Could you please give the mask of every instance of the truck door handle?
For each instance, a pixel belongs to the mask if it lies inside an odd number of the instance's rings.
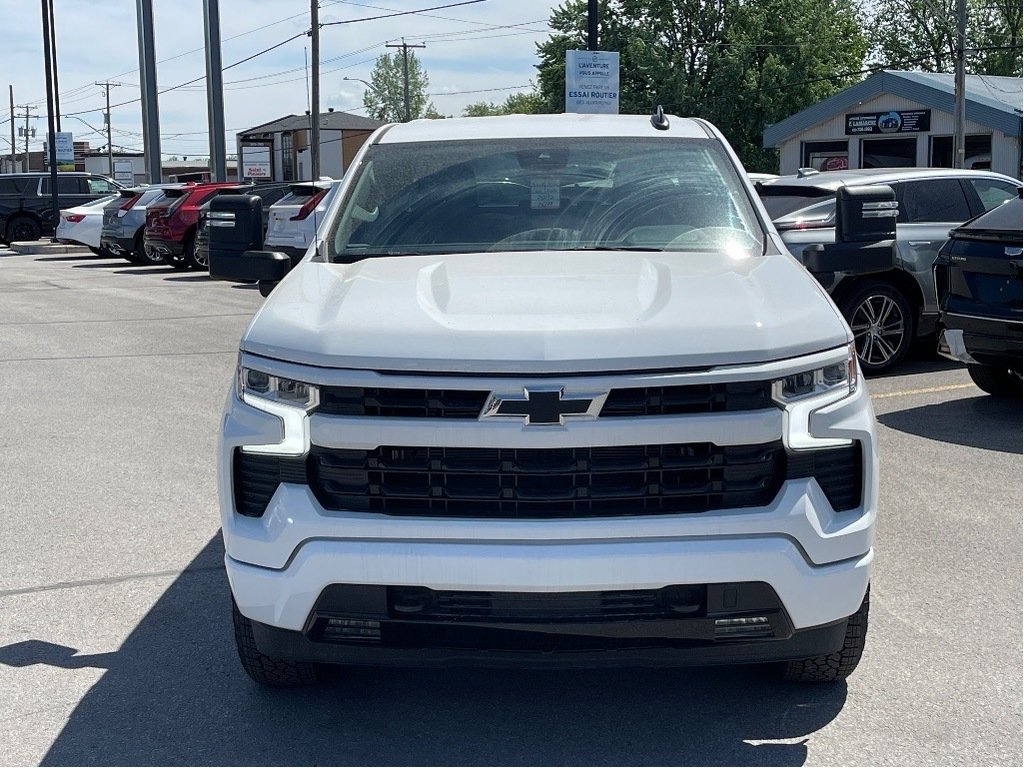
[[[932,242],[930,241],[910,240],[912,241],[908,241],[908,244],[913,247],[920,246],[924,246],[928,245]]]

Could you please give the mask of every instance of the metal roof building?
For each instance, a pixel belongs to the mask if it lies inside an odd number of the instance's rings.
[[[789,174],[804,166],[822,170],[883,167],[951,167],[953,163],[954,89],[952,74],[883,70],[765,129],[762,145],[780,150],[780,173]],[[970,75],[966,76],[966,167],[985,168],[1021,178],[1022,78]]]

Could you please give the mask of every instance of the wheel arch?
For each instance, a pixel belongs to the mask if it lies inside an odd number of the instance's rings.
[[[873,282],[882,282],[890,285],[901,293],[910,305],[912,312],[913,330],[915,335],[921,321],[921,315],[924,305],[924,296],[919,284],[915,278],[904,271],[895,269],[883,272],[845,278],[832,290],[833,301],[841,307],[850,295],[864,285]]]

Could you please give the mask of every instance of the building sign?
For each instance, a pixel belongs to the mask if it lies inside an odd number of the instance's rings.
[[[566,52],[566,76],[565,109],[566,113],[584,113],[617,114],[619,110],[619,53],[603,51],[581,51],[571,50]]]
[[[912,110],[908,111],[891,111],[887,112],[846,114],[846,135],[869,134],[886,134],[926,132],[930,130],[930,120],[931,110]]]
[[[133,161],[129,159],[116,159],[113,164],[113,176],[114,180],[120,183],[130,185],[134,183],[134,172]]]
[[[75,156],[73,138],[72,132],[57,132],[55,136],[56,160],[59,171],[75,171]]]
[[[241,179],[268,180],[272,179],[271,156],[272,148],[270,144],[252,144],[241,146]]]

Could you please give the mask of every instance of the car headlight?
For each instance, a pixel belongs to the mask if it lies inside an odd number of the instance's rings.
[[[847,348],[847,359],[809,370],[798,372],[772,381],[772,400],[784,409],[786,442],[790,449],[804,449],[850,445],[852,440],[844,438],[830,438],[816,437],[810,434],[810,419],[814,412],[844,399],[854,394],[859,386],[859,372],[855,346],[851,343]]]
[[[319,404],[319,389],[314,385],[239,365],[236,381],[236,395],[244,402],[253,407],[276,416],[282,421],[284,435],[282,442],[266,445],[245,445],[240,449],[249,453],[266,453],[278,455],[303,455],[308,452],[310,443],[308,416]]]

